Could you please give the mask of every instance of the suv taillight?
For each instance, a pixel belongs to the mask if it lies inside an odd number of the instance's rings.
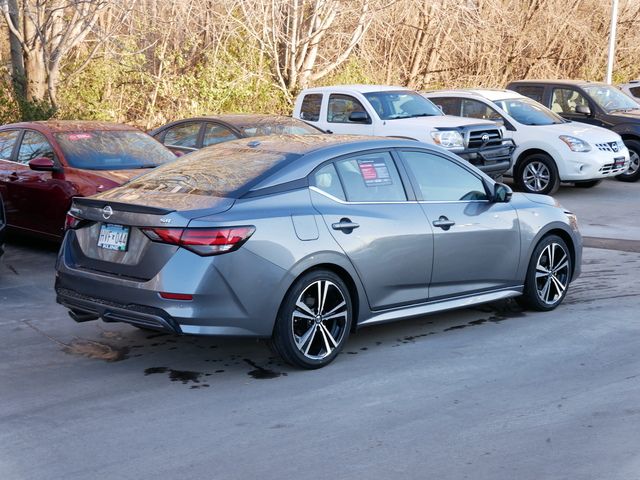
[[[202,228],[142,228],[142,230],[149,239],[155,242],[165,243],[180,246],[188,249],[199,255],[205,256],[221,254],[236,250],[249,239],[255,231],[255,227],[251,226],[238,226],[236,227]]]

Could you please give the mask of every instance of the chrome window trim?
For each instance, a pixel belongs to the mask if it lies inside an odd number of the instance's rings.
[[[354,205],[387,204],[407,204],[405,203],[417,204],[418,202],[414,200],[394,201],[380,201],[376,202],[364,201],[353,202],[343,200],[336,197],[322,190],[315,186],[311,185],[309,189],[322,195],[332,200],[342,204]]]

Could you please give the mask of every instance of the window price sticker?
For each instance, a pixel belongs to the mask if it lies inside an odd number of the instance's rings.
[[[366,186],[370,187],[388,185],[392,185],[393,183],[386,162],[382,159],[364,159],[362,160],[358,160],[358,165],[365,184]]]

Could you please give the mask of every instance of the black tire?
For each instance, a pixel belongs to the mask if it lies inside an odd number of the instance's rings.
[[[274,329],[272,337],[272,346],[284,361],[294,366],[306,369],[315,369],[323,367],[332,362],[341,351],[348,338],[352,322],[353,310],[351,297],[348,288],[339,276],[329,270],[315,270],[305,274],[298,278],[283,300]],[[325,298],[324,303],[318,302],[316,298]],[[303,307],[298,306],[302,303]]]
[[[560,185],[560,180],[557,168],[553,159],[546,154],[536,153],[528,156],[519,161],[515,171],[514,180],[519,189],[527,193],[533,193],[550,195],[556,192]],[[536,179],[533,172],[540,172],[540,178]]]
[[[627,182],[633,182],[637,181],[640,177],[640,142],[635,140],[625,140],[624,142],[628,149],[630,154],[630,165],[628,170],[624,173],[617,176],[616,177],[617,180]]]
[[[592,181],[577,182],[575,183],[575,187],[582,188],[591,188],[598,185],[603,181],[601,180],[590,180]]]
[[[517,299],[520,304],[529,309],[540,311],[547,311],[555,309],[564,299],[568,290],[572,272],[572,261],[570,251],[565,241],[557,235],[549,235],[541,240],[533,251],[528,268],[523,295]],[[548,265],[555,265],[555,267],[547,269]],[[551,257],[549,248],[554,249]],[[551,273],[544,273],[545,269]]]

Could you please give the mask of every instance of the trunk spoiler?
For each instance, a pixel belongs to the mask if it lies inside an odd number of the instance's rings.
[[[177,211],[174,209],[169,209],[157,207],[124,203],[98,199],[79,197],[77,197],[72,200],[74,205],[101,209],[108,205],[119,211],[135,213],[144,213],[158,215],[165,215]]]

